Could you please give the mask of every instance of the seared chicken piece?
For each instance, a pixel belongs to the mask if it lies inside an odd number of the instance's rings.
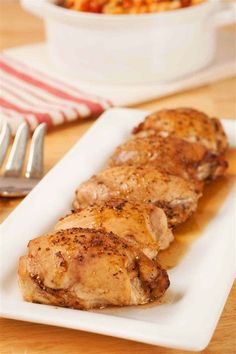
[[[78,228],[57,231],[56,233],[39,237],[29,242],[27,255],[20,258],[18,273],[21,287],[25,301],[82,309],[88,309],[105,307],[109,305],[119,306],[145,304],[161,296],[169,286],[168,273],[147,257],[136,247],[112,233],[108,233],[104,231]]]
[[[174,226],[185,221],[196,209],[198,199],[201,195],[193,183],[177,176],[164,174],[151,167],[142,167],[121,165],[116,167],[108,168],[80,185],[76,192],[76,198],[73,205],[77,209],[83,208],[89,205],[100,203],[108,200],[112,198],[119,198],[129,200],[134,200],[141,203],[152,203],[164,210],[168,218],[169,225]]]
[[[77,210],[63,218],[56,224],[55,229],[56,231],[64,229],[68,229],[77,227],[96,229],[103,229],[108,232],[113,232],[123,239],[127,239],[131,242],[137,243],[144,253],[150,258],[156,257],[158,250],[161,249],[167,248],[173,239],[173,235],[171,231],[168,227],[167,219],[163,210],[151,204],[143,204],[121,200],[111,200],[98,205],[89,206],[83,209]]]
[[[210,118],[205,114],[194,109],[186,108],[179,108],[177,109],[167,109],[158,111],[146,117],[145,121],[135,128],[133,132],[136,136],[143,137],[152,135],[156,136],[158,135],[163,137],[172,136],[178,137],[193,143],[199,143],[206,147],[208,151],[216,154],[220,154],[224,153],[228,145],[227,138],[221,123],[219,119],[214,118]]]
[[[151,136],[151,137],[133,139],[119,146],[111,157],[109,165],[112,166],[118,166],[123,164],[140,165],[150,165],[165,173],[167,173],[180,176],[186,179],[194,179],[199,181],[203,181],[209,179],[213,179],[218,176],[223,175],[227,165],[223,159],[208,151],[204,146],[197,143],[190,143],[179,138],[173,137],[164,138]]]

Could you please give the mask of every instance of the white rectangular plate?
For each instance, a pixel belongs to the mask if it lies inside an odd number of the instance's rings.
[[[70,208],[76,187],[82,182],[98,171],[103,165],[116,146],[126,139],[133,127],[142,120],[147,113],[139,110],[117,109],[111,109],[104,114],[72,149],[44,178],[30,194],[21,203],[0,227],[1,257],[0,271],[1,285],[1,315],[4,317],[77,329],[135,340],[142,342],[175,348],[193,350],[202,350],[210,340],[228,295],[234,278],[235,270],[234,258],[235,254],[235,215],[236,189],[232,189],[216,216],[205,228],[202,233],[190,246],[187,253],[176,267],[169,271],[171,283],[169,301],[155,306],[116,308],[90,312],[29,303],[23,301],[17,283],[17,265],[19,257],[25,253],[28,241],[38,235],[48,231],[61,215],[66,213]],[[224,119],[223,123],[230,140],[231,145],[236,145],[236,122]]]

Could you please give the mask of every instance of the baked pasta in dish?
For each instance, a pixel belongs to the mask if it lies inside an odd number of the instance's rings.
[[[205,0],[64,0],[64,7],[77,11],[97,13],[112,14],[132,14],[153,13],[174,10],[180,9],[186,7],[192,6],[207,1]]]

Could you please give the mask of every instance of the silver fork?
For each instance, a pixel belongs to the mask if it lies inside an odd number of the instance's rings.
[[[44,138],[47,126],[45,123],[40,124],[36,129],[32,137],[28,161],[24,177],[22,174],[23,165],[25,157],[27,145],[29,138],[29,128],[27,123],[22,123],[18,128],[9,157],[6,164],[5,171],[1,177],[0,175],[0,196],[5,197],[22,197],[27,195],[32,190],[42,177],[43,173],[43,156]],[[3,126],[0,136],[0,168],[5,159],[10,141],[11,133],[9,124],[5,123]]]

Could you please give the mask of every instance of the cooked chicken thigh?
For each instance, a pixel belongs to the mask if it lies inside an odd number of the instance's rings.
[[[141,203],[150,202],[163,209],[168,217],[169,226],[174,226],[184,221],[196,210],[198,198],[202,195],[197,191],[194,184],[177,176],[164,174],[151,167],[146,167],[128,166],[124,165],[106,169],[97,175],[80,185],[76,192],[76,198],[74,202],[74,207],[79,209],[94,204],[100,203],[108,200],[112,198],[118,198],[130,200],[134,200]]]
[[[185,221],[197,208],[198,200],[201,196],[204,182],[224,174],[228,164],[224,161],[224,153],[228,145],[226,136],[220,121],[193,109],[181,108],[179,109],[163,110],[150,115],[133,131],[133,138],[118,147],[109,161],[108,168],[81,184],[77,190],[73,205],[75,209],[72,213],[60,219],[52,233],[41,236],[29,242],[27,255],[20,257],[18,271],[20,285],[25,301],[82,309],[102,308],[108,306],[120,306],[144,304],[160,298],[169,286],[168,274],[157,264],[157,254],[160,249],[165,249],[173,239],[172,228]]]
[[[83,209],[77,210],[63,218],[56,224],[55,229],[56,231],[64,229],[83,227],[81,228],[103,229],[108,232],[113,232],[123,239],[127,239],[131,242],[135,242],[149,258],[153,258],[156,256],[159,249],[167,248],[173,239],[173,235],[171,231],[168,227],[167,219],[163,210],[151,204],[142,204],[135,202],[130,202],[123,200],[111,200],[98,205],[89,206]]]
[[[88,309],[105,307],[109,305],[123,306],[128,305],[135,305],[147,303],[161,296],[169,286],[168,273],[147,257],[136,247],[112,233],[107,233],[101,230],[96,230],[77,228],[72,228],[36,238],[29,242],[27,255],[20,258],[18,273],[20,284],[24,298],[27,301],[81,309]]]
[[[152,135],[158,135],[163,137],[172,136],[178,137],[193,143],[199,143],[206,147],[207,151],[217,154],[222,154],[227,148],[228,144],[226,135],[220,121],[215,118],[210,118],[205,114],[194,109],[186,108],[179,108],[177,109],[167,109],[158,111],[146,117],[145,121],[135,128],[133,132],[135,136],[144,137]]]
[[[151,137],[132,139],[119,146],[111,157],[109,165],[112,166],[118,166],[123,164],[140,165],[151,165],[162,172],[180,176],[186,179],[194,179],[199,181],[203,181],[208,179],[212,179],[223,174],[227,166],[226,162],[218,156],[209,152],[203,145],[196,143],[190,143],[179,138],[173,137],[169,137],[165,138],[157,136],[158,137],[151,136]]]

